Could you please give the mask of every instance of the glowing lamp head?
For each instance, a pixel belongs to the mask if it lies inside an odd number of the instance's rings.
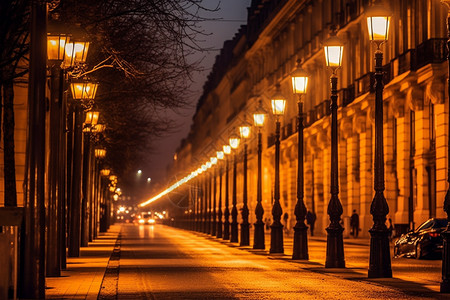
[[[391,15],[390,11],[385,8],[384,6],[380,5],[375,5],[368,9],[366,14],[367,18],[368,31],[370,40],[375,42],[382,43],[388,40],[388,35]]]
[[[284,96],[282,95],[281,94],[279,90],[279,86],[277,86],[277,90],[271,100],[272,107],[272,111],[275,116],[280,116],[284,115],[285,110],[286,100]]]
[[[229,139],[229,141],[231,148],[236,149],[239,147],[240,141],[240,137],[235,134],[233,134]]]
[[[324,44],[324,50],[327,68],[328,66],[334,70],[342,66],[343,47],[344,48],[342,41],[336,36],[331,36]]]
[[[209,161],[207,162],[206,163],[206,168],[208,169],[212,167],[212,163]]]
[[[211,157],[210,160],[211,164],[216,165],[218,162],[218,158],[216,157]]]
[[[267,113],[262,106],[262,102],[260,101],[259,100],[259,104],[256,110],[253,115],[254,124],[255,126],[260,128],[264,126],[265,118],[267,114]]]
[[[100,172],[102,176],[108,177],[110,174],[110,169],[102,169]]]
[[[98,83],[91,82],[87,80],[84,80],[80,81],[74,81],[70,84],[72,93],[72,96],[74,100],[94,100],[97,91],[98,85]]]
[[[308,75],[305,70],[303,70],[300,66],[300,62],[297,62],[297,67],[291,75],[293,91],[294,95],[295,94],[301,95],[306,94],[307,90],[308,82]]]
[[[229,155],[231,152],[231,146],[229,145],[224,145],[223,148],[223,152],[227,155]]]
[[[88,50],[89,48],[89,42],[81,40],[74,40],[69,43],[65,43],[65,54],[63,62],[63,67],[66,68],[72,67],[77,63],[81,64],[86,62]]]
[[[58,61],[60,62],[64,60],[65,48],[70,39],[68,34],[62,32],[63,29],[61,24],[54,22],[49,22],[48,26],[47,41],[47,57],[49,61]]]
[[[106,150],[104,149],[95,149],[95,157],[100,158],[104,158],[106,155]]]
[[[206,171],[207,169],[207,165],[205,164],[201,166],[202,171]]]
[[[222,151],[218,151],[216,152],[217,156],[217,159],[222,160],[224,159],[224,152]]]
[[[249,124],[245,124],[239,127],[239,131],[241,138],[246,139],[250,137],[251,131],[251,126]]]
[[[97,111],[90,111],[86,112],[85,124],[91,125],[93,126],[97,125],[98,120],[99,116],[99,112]]]

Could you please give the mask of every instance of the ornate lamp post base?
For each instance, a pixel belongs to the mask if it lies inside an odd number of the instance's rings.
[[[283,240],[283,225],[279,222],[274,222],[271,226],[271,244],[270,253],[284,253]]]
[[[373,228],[369,230],[371,235],[370,248],[370,260],[368,274],[368,278],[392,278],[392,274],[390,257],[389,234],[388,230],[376,229]]]
[[[230,223],[226,221],[224,222],[223,239],[225,240],[229,240],[230,238]]]
[[[307,231],[308,227],[303,223],[299,223],[301,224],[296,224],[296,226],[294,226],[294,237],[293,252],[292,259],[297,260],[308,260],[309,258],[308,252]]]
[[[248,246],[250,245],[249,238],[249,224],[248,222],[246,223],[242,223],[241,226],[241,237],[240,246]]]
[[[327,229],[327,243],[325,268],[345,268],[345,264],[343,242],[343,236],[342,234],[344,229],[340,225],[337,227],[333,227],[330,225]]]
[[[237,243],[238,241],[238,223],[233,220],[233,222],[231,224],[231,235],[230,242],[234,242]]]
[[[261,221],[256,221],[258,222],[254,223],[254,240],[253,249],[260,249],[264,250],[265,248],[265,235],[264,228],[265,224]]]

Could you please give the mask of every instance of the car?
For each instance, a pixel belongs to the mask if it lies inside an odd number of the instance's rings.
[[[443,245],[443,241],[440,233],[445,230],[447,226],[447,219],[439,218],[431,218],[423,223],[416,229],[400,236],[394,243],[394,257],[412,257],[418,259],[438,253],[442,253]]]
[[[155,224],[155,220],[152,216],[151,214],[142,214],[138,216],[138,223],[141,224],[148,224],[152,225]]]

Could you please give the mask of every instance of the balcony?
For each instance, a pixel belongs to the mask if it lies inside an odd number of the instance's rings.
[[[433,63],[441,63],[447,60],[447,53],[448,53],[446,44],[447,40],[443,38],[434,38],[426,41],[417,46],[416,53],[417,54],[416,59],[416,68],[418,69],[428,64]]]
[[[355,97],[358,97],[368,92],[373,93],[374,91],[374,85],[375,81],[374,74],[373,72],[368,72],[370,73],[367,73],[361,77],[355,80]]]

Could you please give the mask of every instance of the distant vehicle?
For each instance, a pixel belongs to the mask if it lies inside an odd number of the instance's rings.
[[[402,235],[395,241],[394,248],[394,257],[412,257],[417,259],[437,253],[441,253],[443,248],[443,241],[441,236],[441,232],[444,231],[447,226],[447,219],[442,219],[432,218],[423,223],[415,230]]]
[[[144,213],[140,215],[139,215],[137,220],[139,224],[155,224],[155,220],[150,213]]]

